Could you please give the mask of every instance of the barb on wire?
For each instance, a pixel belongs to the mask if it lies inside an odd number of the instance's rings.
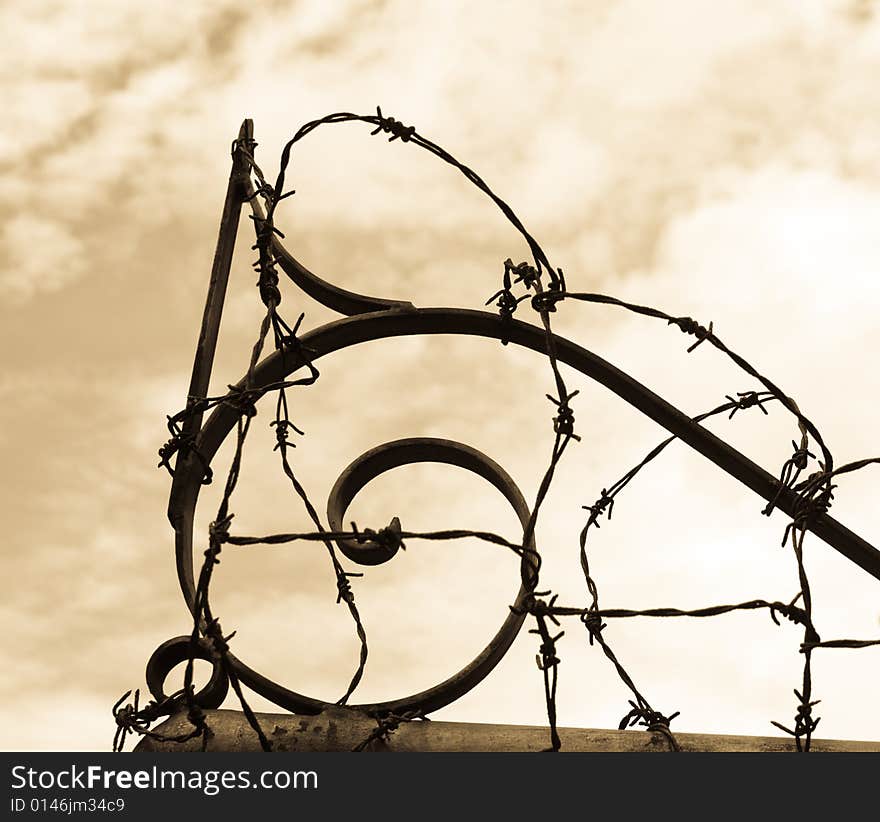
[[[548,620],[557,627],[561,624],[552,612],[557,596],[548,591],[530,593],[519,608],[510,607],[515,614],[528,613],[535,618],[536,628],[530,629],[529,633],[538,635],[541,641],[539,653],[536,657],[537,668],[543,673],[546,706],[548,717],[552,747],[547,751],[558,752],[561,747],[561,742],[557,728],[557,714],[556,699],[559,659],[556,650],[556,643],[564,634],[564,630],[553,636],[548,626]],[[551,596],[549,601],[541,598]]]
[[[621,730],[638,725],[644,726],[648,732],[662,734],[668,743],[671,750],[677,752],[681,750],[680,746],[675,737],[669,729],[670,724],[681,712],[676,712],[667,717],[661,713],[653,710],[645,704],[629,700],[631,709],[619,723],[619,729]]]
[[[518,298],[513,293],[511,289],[514,282],[524,282],[528,288],[538,276],[536,270],[524,263],[519,266],[515,266],[509,257],[505,262],[502,280],[502,288],[490,297],[484,304],[488,305],[497,300],[496,304],[505,332],[502,336],[501,342],[505,347],[510,342],[507,337],[506,330],[519,304],[530,297],[528,293]],[[528,275],[521,270],[524,265],[529,271]],[[517,280],[512,280],[513,272],[517,272]]]
[[[134,691],[133,701],[122,705],[133,694],[130,689],[122,695],[112,708],[112,714],[117,726],[112,745],[113,752],[122,752],[127,737],[131,732],[161,741],[182,743],[198,736],[206,736],[208,730],[203,722],[193,721],[194,731],[178,735],[165,735],[149,730],[152,723],[164,716],[169,716],[179,709],[183,692],[179,691],[161,702],[152,700],[141,708],[139,703],[140,693],[138,689]]]
[[[363,752],[371,749],[376,742],[388,742],[393,734],[397,731],[401,724],[417,721],[430,721],[421,711],[412,711],[401,714],[390,713],[373,717],[377,725],[370,734],[353,748],[351,752]]]

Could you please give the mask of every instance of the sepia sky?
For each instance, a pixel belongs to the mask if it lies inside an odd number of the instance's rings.
[[[372,114],[377,104],[475,169],[511,205],[576,291],[599,291],[701,320],[786,390],[821,429],[838,463],[878,454],[880,251],[880,5],[869,0],[716,0],[464,3],[446,2],[37,2],[1,4],[3,117],[0,126],[0,317],[6,343],[0,382],[3,456],[2,749],[107,750],[114,732],[110,706],[126,689],[143,686],[143,668],[156,645],[190,627],[174,570],[173,534],[165,516],[170,478],[155,467],[166,415],[183,407],[229,168],[229,147],[244,116],[254,118],[258,162],[274,178],[281,146],[300,124],[336,110]],[[500,286],[503,260],[527,257],[524,242],[487,200],[452,169],[419,150],[348,124],[319,129],[295,150],[288,183],[298,191],[278,212],[290,251],[321,276],[351,290],[433,306],[479,307]],[[318,383],[292,394],[292,418],[306,433],[290,456],[320,510],[340,470],[364,450],[403,436],[440,436],[468,443],[500,462],[532,501],[553,440],[550,371],[540,356],[483,339],[424,337],[366,344],[323,359]],[[678,442],[619,495],[612,520],[590,535],[590,555],[605,607],[696,607],[759,598],[788,601],[798,589],[794,557],[780,546],[785,517],[761,517],[762,500]],[[371,657],[356,702],[396,698],[440,682],[475,656],[501,624],[517,589],[516,558],[488,544],[416,543],[353,584],[370,638]],[[771,719],[791,724],[800,680],[799,627],[774,625],[764,611],[700,620],[613,621],[604,634],[649,701],[665,713],[681,710],[673,731],[772,734]],[[323,549],[309,545],[225,550],[215,573],[212,603],[240,658],[264,674],[309,695],[335,701],[356,666],[358,645]],[[566,371],[581,436],[566,454],[536,532],[545,560],[542,584],[571,606],[588,602],[576,554],[583,509],[665,436],[661,429],[595,383]],[[692,416],[756,385],[707,345],[687,355],[687,338],[660,323],[604,306],[565,304],[554,318],[554,330],[595,351]],[[492,487],[449,466],[412,466],[384,475],[358,496],[351,513],[360,525],[379,528],[397,514],[406,529],[485,528],[516,538],[516,520]],[[880,739],[875,700],[880,650],[815,652],[813,685],[824,738]],[[817,628],[824,639],[880,636],[880,584],[813,536],[806,538]],[[559,724],[616,728],[631,696],[576,619],[559,643]],[[268,401],[259,408],[233,507],[236,533],[257,534],[310,527],[277,464]],[[435,718],[530,724],[546,721],[535,637],[524,632],[490,678]],[[261,315],[243,221],[214,371],[213,394],[242,377]],[[767,418],[754,410],[706,424],[775,475],[788,455],[797,426],[775,406]],[[841,478],[832,514],[869,541],[880,545],[876,468]],[[285,283],[282,315],[314,328],[334,316]],[[203,545],[220,494],[217,482],[202,493],[195,545]],[[214,467],[221,475],[231,453],[223,448]]]

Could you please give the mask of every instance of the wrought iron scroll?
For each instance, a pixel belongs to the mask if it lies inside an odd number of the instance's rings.
[[[591,646],[597,643],[633,696],[620,727],[639,725],[679,749],[669,725],[674,716],[657,711],[641,693],[607,641],[605,619],[638,617],[709,617],[741,610],[767,609],[776,624],[779,615],[803,627],[804,672],[793,729],[773,723],[793,736],[798,750],[808,750],[818,719],[813,718],[811,655],[817,648],[861,648],[880,644],[880,640],[821,640],[813,622],[810,586],[803,559],[803,536],[811,531],[879,580],[880,552],[828,514],[837,477],[880,461],[877,457],[837,466],[818,429],[787,394],[721,341],[712,326],[600,294],[568,291],[564,277],[515,215],[476,173],[415,131],[378,111],[376,115],[336,114],[305,124],[284,147],[277,179],[270,183],[256,161],[252,124],[246,120],[232,148],[232,169],[186,408],[168,419],[171,440],[160,450],[161,462],[173,475],[168,514],[175,531],[177,571],[184,599],[193,616],[192,634],[164,642],[148,662],[147,681],[154,700],[141,709],[137,699],[120,708],[128,693],[113,707],[118,727],[114,747],[120,750],[128,732],[153,735],[149,725],[160,716],[185,708],[194,730],[176,741],[199,737],[206,746],[211,733],[202,709],[220,706],[231,684],[265,750],[272,748],[243,694],[242,684],[291,712],[316,714],[331,705],[268,680],[234,656],[209,602],[210,579],[223,547],[312,541],[324,544],[337,578],[337,601],[348,606],[361,642],[360,659],[347,691],[335,705],[347,705],[364,671],[368,653],[365,631],[350,580],[362,574],[346,571],[339,556],[366,567],[391,560],[406,540],[435,540],[473,537],[504,547],[519,557],[521,585],[498,632],[481,654],[459,673],[419,694],[349,707],[376,717],[377,729],[357,750],[392,732],[400,722],[423,718],[461,696],[484,678],[507,651],[528,616],[539,641],[538,665],[543,675],[552,751],[561,747],[555,723],[560,618],[578,616]],[[348,122],[369,124],[375,131],[428,151],[455,168],[494,202],[527,243],[533,260],[516,264],[505,261],[500,289],[488,299],[499,311],[425,307],[348,292],[308,271],[284,246],[276,222],[280,203],[295,192],[284,189],[294,145],[320,126]],[[332,353],[370,341],[408,335],[459,335],[488,338],[527,348],[546,356],[555,384],[552,450],[535,500],[530,508],[511,478],[491,459],[464,444],[425,437],[376,445],[344,470],[329,496],[326,528],[290,461],[291,437],[301,433],[289,415],[288,392],[319,379],[318,362]],[[610,519],[616,496],[676,438],[684,442],[767,501],[763,514],[778,508],[790,517],[782,543],[790,538],[798,568],[799,592],[790,602],[758,600],[686,611],[670,607],[644,610],[602,609],[586,549],[588,532],[605,514]],[[534,539],[537,519],[556,467],[577,435],[572,400],[559,368],[562,363],[595,380],[666,429],[671,435],[590,504],[580,536],[580,561],[590,599],[585,607],[562,606],[550,592],[539,591],[541,556]],[[611,305],[662,321],[695,338],[688,352],[705,342],[724,353],[758,384],[692,419],[597,355],[552,332],[551,317],[563,303],[575,301]],[[420,533],[406,531],[397,519],[377,530],[342,527],[346,510],[356,494],[378,474],[415,461],[455,464],[488,480],[510,503],[523,527],[518,543],[491,533],[460,529]],[[253,537],[231,534],[230,502],[237,482],[242,450],[260,399],[276,396],[273,425],[282,469],[315,525],[314,531]],[[266,309],[246,375],[222,397],[206,396],[242,203],[251,205],[260,296]],[[699,424],[709,417],[757,408],[766,415],[769,402],[781,404],[795,419],[799,436],[777,479]],[[214,454],[234,430],[236,447],[198,576],[193,572],[194,516],[201,486],[212,481]],[[305,293],[346,317],[299,335],[302,314],[291,327],[280,314],[282,272]],[[193,662],[197,657],[213,662],[211,682],[197,694],[193,685]],[[186,660],[184,687],[170,696],[163,691],[170,668]],[[513,316],[524,301],[541,323],[522,322]],[[271,333],[275,351],[260,358]]]

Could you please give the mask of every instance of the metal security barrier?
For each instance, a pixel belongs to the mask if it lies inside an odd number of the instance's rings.
[[[117,725],[114,749],[121,750],[130,731],[142,735],[141,750],[189,749],[336,750],[532,750],[540,732],[551,750],[636,750],[660,748],[665,750],[878,749],[870,744],[816,742],[811,657],[819,649],[876,647],[880,640],[821,639],[814,624],[809,580],[803,561],[803,540],[809,531],[880,580],[880,552],[829,515],[838,477],[880,461],[877,457],[837,465],[819,430],[791,397],[721,340],[712,325],[600,294],[573,291],[514,213],[476,173],[417,132],[378,111],[375,115],[336,114],[305,124],[283,148],[278,176],[271,183],[256,162],[252,122],[246,120],[232,146],[232,167],[186,407],[167,419],[171,438],[160,450],[160,462],[173,476],[168,515],[175,532],[177,572],[184,598],[193,618],[190,633],[164,642],[149,660],[146,679],[153,700],[142,706],[128,691],[112,709]],[[285,248],[278,222],[280,204],[294,192],[284,188],[295,144],[320,127],[341,123],[368,124],[374,131],[429,152],[461,173],[500,209],[528,244],[531,261],[504,261],[500,288],[485,302],[497,311],[428,307],[349,292],[310,272]],[[536,497],[530,505],[500,464],[463,443],[431,437],[381,443],[353,461],[333,486],[323,520],[290,459],[291,437],[302,434],[290,416],[289,395],[316,382],[322,358],[369,341],[412,335],[457,335],[489,338],[544,354],[557,391],[550,400],[553,443]],[[800,586],[793,600],[757,600],[690,610],[667,608],[636,610],[602,608],[589,563],[588,535],[604,515],[610,518],[616,496],[677,438],[766,500],[765,515],[778,508],[790,517],[782,539],[792,547]],[[349,704],[368,659],[367,639],[351,580],[362,575],[345,569],[344,561],[369,566],[391,561],[406,541],[476,538],[507,549],[519,559],[520,585],[488,646],[459,673],[425,691],[368,704]],[[633,681],[603,632],[608,620],[637,617],[709,617],[741,610],[763,610],[801,625],[804,668],[792,727],[774,722],[790,738],[722,737],[672,733],[669,723],[678,715],[657,710]],[[307,541],[323,544],[335,573],[337,602],[348,608],[360,642],[360,656],[345,695],[333,704],[272,682],[236,657],[210,603],[210,583],[224,546],[277,545]],[[579,562],[589,596],[584,604],[566,605],[540,586],[541,556],[534,529],[557,466],[577,439],[574,397],[562,377],[561,364],[591,378],[668,430],[669,436],[587,506],[579,541]],[[552,316],[570,302],[602,304],[661,321],[693,338],[689,353],[705,343],[735,363],[753,384],[693,419],[602,358],[552,331]],[[429,532],[407,531],[397,518],[379,529],[344,527],[346,511],[359,491],[381,473],[418,461],[451,464],[478,475],[504,496],[520,520],[523,537],[514,543],[494,533],[457,529]],[[543,678],[549,730],[426,722],[429,714],[453,702],[485,678],[501,659],[527,620],[538,640],[538,664]],[[232,502],[246,440],[260,401],[274,398],[273,429],[281,468],[315,527],[309,532],[250,536],[231,533]],[[557,628],[564,618],[577,618],[590,645],[596,645],[615,668],[631,698],[618,732],[563,730],[556,726]],[[252,209],[259,294],[265,309],[246,375],[223,396],[207,395],[242,205]],[[798,428],[791,455],[776,478],[699,424],[707,418],[756,409],[766,414],[770,402],[782,406]],[[214,455],[229,436],[236,444],[219,507],[206,536],[194,536],[193,523],[201,486],[217,480]],[[344,318],[300,334],[303,315],[291,325],[280,315],[282,277]],[[253,714],[242,685],[297,715],[293,718]],[[197,657],[213,664],[211,680],[197,693],[193,684],[193,663]],[[169,671],[180,662],[187,662],[183,688],[168,695],[163,688]],[[240,714],[217,710],[231,687],[243,706]],[[194,545],[208,544],[198,576],[193,572]],[[514,316],[520,307],[538,321],[525,323]],[[334,726],[333,742],[314,730]],[[630,726],[646,729],[648,734],[623,733]],[[247,743],[241,731],[242,722],[250,729]]]

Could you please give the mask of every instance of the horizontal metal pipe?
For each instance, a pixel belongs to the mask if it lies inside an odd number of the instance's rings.
[[[539,752],[550,746],[547,727],[415,720],[403,723],[385,740],[375,740],[365,749],[378,752]],[[257,717],[275,752],[350,752],[365,741],[377,727],[376,721],[360,712],[335,708],[313,716],[259,713]],[[564,752],[667,752],[671,748],[662,733],[639,730],[613,730],[558,728]],[[794,738],[676,733],[675,738],[683,752],[786,752],[795,750]],[[257,752],[261,750],[259,740],[241,712],[229,710],[204,711],[212,734],[207,745],[207,751]],[[880,742],[812,739],[812,750],[818,752],[880,752]],[[202,740],[196,739],[184,743],[162,742],[144,737],[134,750],[141,752],[201,751]],[[168,736],[178,735],[192,729],[184,713],[179,713],[155,728],[155,732]]]

